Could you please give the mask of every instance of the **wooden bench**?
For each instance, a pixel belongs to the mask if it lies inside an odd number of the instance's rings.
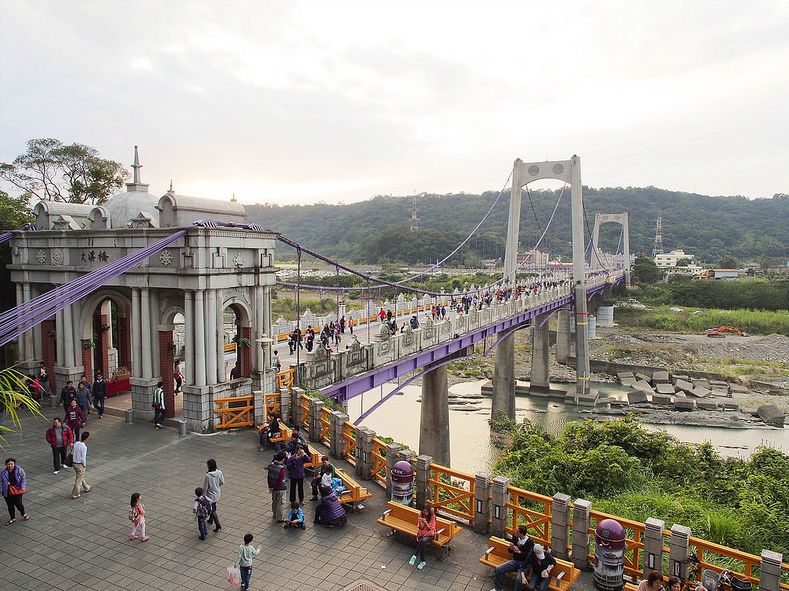
[[[376,522],[391,529],[390,536],[396,531],[410,535],[414,543],[418,529],[417,525],[420,511],[402,504],[390,500],[382,516]],[[461,527],[449,520],[436,516],[437,535],[431,543],[440,548],[441,552],[439,558],[443,559],[450,550],[449,542],[462,531]]]
[[[281,422],[280,423],[280,435],[275,438],[270,438],[270,442],[273,444],[286,443],[292,436],[292,429]]]
[[[369,492],[367,488],[361,486],[357,481],[342,470],[336,469],[335,472],[336,476],[342,480],[343,485],[346,490],[340,495],[339,499],[342,504],[349,504],[354,510],[358,503],[374,496]]]
[[[576,568],[570,562],[554,557],[557,563],[552,570],[549,588],[552,591],[566,591],[580,574],[580,570]],[[498,537],[489,537],[488,547],[484,555],[480,558],[480,562],[485,565],[494,568],[512,559],[512,555],[509,551],[510,542]]]

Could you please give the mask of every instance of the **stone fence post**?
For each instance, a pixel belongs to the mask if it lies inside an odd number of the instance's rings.
[[[293,404],[291,414],[293,418],[294,425],[302,425],[304,420],[302,402],[306,396],[304,389],[297,387],[292,388],[293,398],[292,396]]]
[[[779,591],[780,587],[781,571],[783,555],[779,553],[763,549],[761,553],[760,570],[759,591]]]
[[[400,460],[400,454],[401,448],[399,444],[391,443],[386,446],[386,489],[386,499],[389,500],[391,499],[392,488],[391,475],[392,468],[396,462]]]
[[[342,458],[345,450],[344,425],[349,416],[339,411],[333,411],[331,414],[331,443],[330,448],[332,457]]]
[[[321,442],[321,417],[325,402],[313,398],[310,403],[310,426],[309,431],[311,440],[315,442]]]
[[[643,568],[643,575],[646,580],[649,573],[656,570],[662,572],[663,564],[663,533],[665,529],[665,521],[654,518],[648,518],[645,523],[644,542],[644,548],[645,556]]]
[[[483,473],[475,475],[474,514],[474,532],[487,535],[490,529],[490,498],[492,494],[492,483],[490,474]]]
[[[551,510],[551,544],[552,554],[558,558],[565,560],[569,558],[568,547],[569,549],[569,532],[568,528],[569,520],[569,516],[570,496],[563,493],[557,493],[552,497]]]
[[[590,515],[592,504],[590,501],[583,499],[576,499],[573,506],[572,550],[571,557],[574,566],[585,571],[588,562],[589,544],[589,536],[588,531],[590,523]]]
[[[507,505],[509,499],[508,488],[511,481],[506,477],[498,476],[493,478],[492,483],[492,516],[491,527],[493,535],[500,537],[504,537],[509,519],[509,512]]]
[[[421,509],[426,501],[432,498],[429,481],[430,479],[430,466],[433,462],[432,456],[426,455],[421,455],[417,457],[416,468],[416,506]]]
[[[280,389],[280,414],[281,418],[284,423],[289,424],[291,415],[290,412],[291,405],[290,394],[289,390],[286,388]]]
[[[376,435],[375,431],[365,427],[358,427],[356,438],[356,454],[357,452],[355,471],[356,476],[364,480],[370,480],[373,464],[372,454],[373,440]]]
[[[671,528],[670,551],[670,574],[678,577],[682,580],[686,580],[688,573],[688,560],[690,553],[690,543],[691,529],[685,526],[674,524]]]

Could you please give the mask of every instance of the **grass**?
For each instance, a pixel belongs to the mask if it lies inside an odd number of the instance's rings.
[[[725,375],[730,377],[751,376],[784,376],[789,374],[789,364],[785,363],[762,360],[743,359],[733,358],[713,358],[691,365],[688,369],[700,371],[708,371]]]
[[[490,379],[493,375],[492,359],[475,357],[460,360],[453,362],[448,365],[448,369],[453,375],[457,375],[464,378],[477,379]]]
[[[717,309],[705,310],[694,308],[683,308],[681,312],[672,311],[669,306],[659,306],[654,308],[638,309],[621,307],[617,309],[616,318],[618,323],[632,327],[648,328],[666,331],[702,334],[706,329],[724,325],[735,326],[748,333],[765,335],[776,333],[789,336],[789,314],[786,310],[780,311],[754,310],[748,309],[724,310]]]

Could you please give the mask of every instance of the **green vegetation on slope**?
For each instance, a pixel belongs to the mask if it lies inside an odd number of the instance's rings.
[[[616,308],[616,322],[624,326],[654,329],[664,331],[702,334],[707,329],[727,325],[737,327],[749,334],[781,334],[789,336],[789,314],[785,311],[772,311],[741,309],[731,310],[704,310],[685,308],[680,312],[673,311],[667,305],[653,308],[641,309],[622,307]]]
[[[509,477],[515,486],[550,496],[558,492],[592,500],[596,509],[640,521],[653,517],[689,526],[695,536],[758,555],[763,548],[787,554],[789,548],[789,455],[775,449],[762,447],[747,460],[720,457],[709,444],[684,444],[666,434],[646,430],[632,417],[602,422],[590,420],[569,423],[561,435],[555,437],[528,423],[503,425],[512,438],[496,466],[496,471]]]
[[[683,277],[678,277],[667,282],[650,285],[642,285],[637,291],[628,293],[629,297],[636,296],[640,302],[650,305],[670,305],[703,308],[734,309],[746,308],[761,310],[789,310],[789,280],[749,279],[727,280],[701,280]]]

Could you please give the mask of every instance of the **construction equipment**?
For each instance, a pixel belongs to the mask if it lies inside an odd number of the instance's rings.
[[[725,332],[731,332],[736,334],[740,336],[748,336],[746,333],[737,327],[727,325],[722,326],[705,330],[706,336],[712,338],[725,338]]]

